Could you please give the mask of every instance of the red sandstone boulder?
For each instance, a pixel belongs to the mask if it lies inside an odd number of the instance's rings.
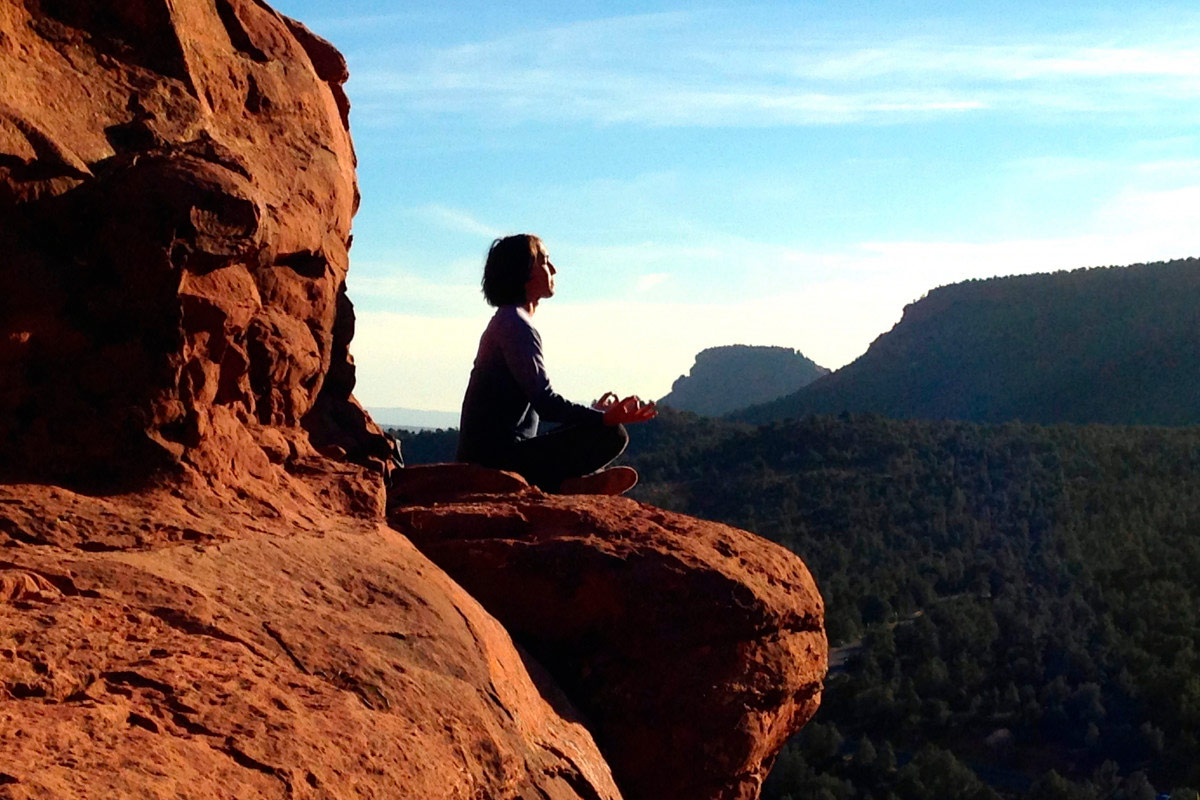
[[[0,798],[394,798],[464,800],[620,800],[607,766],[569,703],[492,617],[400,535],[372,521],[306,509],[309,518],[267,514],[264,509],[161,494],[98,498],[51,487],[0,484]]]
[[[135,481],[168,468],[195,467],[209,478],[238,479],[229,457],[260,458],[264,427],[287,439],[285,458],[335,444],[360,463],[382,467],[387,447],[379,431],[350,397],[354,379],[348,352],[354,317],[345,290],[351,219],[358,201],[348,126],[344,60],[330,44],[256,0],[29,0],[0,4],[0,311],[0,470],[10,478]]]
[[[388,489],[387,500],[389,506],[420,504],[424,505],[468,498],[477,495],[486,495],[528,492],[532,489],[526,479],[516,473],[486,468],[478,465],[462,463],[443,463],[437,464],[418,465],[395,471]]]
[[[822,600],[802,560],[783,548],[744,531],[663,511],[625,498],[548,497],[536,494],[490,500],[393,509],[389,521],[493,613],[547,668],[584,713],[628,800],[749,800],[758,797],[761,783],[781,746],[817,711],[827,662]]]

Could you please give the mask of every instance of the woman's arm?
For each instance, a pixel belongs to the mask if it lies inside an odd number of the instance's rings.
[[[574,423],[600,423],[606,416],[602,411],[569,401],[554,391],[550,383],[545,367],[540,336],[536,330],[518,315],[514,315],[507,326],[501,344],[506,364],[515,381],[540,417],[551,422]]]

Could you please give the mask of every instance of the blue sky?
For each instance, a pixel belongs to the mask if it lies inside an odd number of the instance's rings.
[[[659,398],[703,347],[737,342],[791,346],[832,369],[849,362],[899,320],[903,307],[933,287],[970,278],[1200,255],[1200,9],[1157,3],[824,3],[683,5],[667,3],[444,3],[435,9],[384,0],[278,0],[274,5],[332,41],[346,56],[363,203],[356,220],[349,287],[359,315],[353,352],[359,367],[358,397],[367,405],[457,410],[480,333],[490,314],[477,289],[483,256],[493,236],[524,231],[542,234],[560,271],[557,295],[536,312],[558,391],[585,402],[608,390]]]

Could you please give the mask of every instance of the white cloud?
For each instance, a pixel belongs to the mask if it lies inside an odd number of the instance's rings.
[[[463,210],[432,203],[423,205],[412,210],[414,214],[421,218],[449,231],[493,239],[503,235],[501,229],[496,226],[479,221]]]
[[[1137,172],[1148,175],[1164,175],[1175,178],[1188,175],[1200,177],[1200,159],[1169,159],[1144,163],[1134,166]]]
[[[639,276],[635,283],[635,291],[639,293],[645,293],[666,282],[671,276],[667,273],[649,273]]]
[[[886,47],[861,49],[797,64],[794,74],[800,77],[816,77],[845,81],[902,76],[939,77],[956,81],[966,78],[1006,82],[1053,78],[1165,77],[1191,78],[1200,71],[1200,50],[1184,39],[1156,48],[1082,46],[1071,41],[998,45],[988,44],[959,44],[927,38],[922,40],[894,41]]]
[[[1174,118],[1199,116],[1195,103],[1180,102],[1200,98],[1200,47],[1195,46],[1196,15],[1178,15],[1172,24],[1131,19],[1119,43],[1106,42],[1101,34],[1079,29],[1067,35],[1026,32],[1008,42],[984,30],[965,31],[934,27],[922,35],[878,30],[848,34],[782,14],[776,25],[712,10],[704,13],[651,14],[587,21],[428,50],[399,62],[393,53],[377,55],[356,69],[355,92],[369,103],[382,97],[419,113],[484,115],[494,124],[558,120],[674,126],[783,126],[903,121],[921,116],[971,113],[984,110],[1051,114],[1155,109]]]
[[[376,30],[403,25],[409,25],[421,20],[427,20],[430,15],[422,12],[411,11],[371,14],[354,14],[308,18],[303,19],[304,23],[315,31],[333,34],[343,34],[351,32]]]
[[[1192,253],[1200,251],[1200,185],[1156,190],[1128,189],[1114,197],[1101,211],[1099,217],[1109,225],[1123,230],[1136,229],[1141,237],[1172,240],[1182,237],[1191,239]]]

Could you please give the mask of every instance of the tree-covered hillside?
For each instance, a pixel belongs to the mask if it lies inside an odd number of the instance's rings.
[[[899,421],[876,416],[822,416],[755,428],[669,412],[637,431],[629,459],[643,474],[636,496],[659,505],[746,528],[784,544],[805,558],[826,598],[829,635],[837,650],[824,704],[815,721],[784,752],[764,795],[768,798],[949,798],[1011,796],[1038,798],[1153,798],[1153,791],[1200,785],[1200,456],[1200,429]]]
[[[797,351],[784,347],[729,345],[705,349],[698,354],[690,372],[674,381],[671,392],[658,401],[660,405],[707,415],[720,415],[790,394],[830,372]]]
[[[458,432],[456,428],[416,431],[400,428],[388,428],[387,432],[399,442],[404,463],[409,466],[424,464],[455,462],[457,454]]]
[[[895,418],[958,419],[990,422],[1008,421],[1186,425],[1200,423],[1200,258],[1172,262],[977,280],[938,288],[905,309],[902,320],[854,362],[787,397],[737,413],[738,419],[759,422],[801,417],[809,413],[872,412]]]

